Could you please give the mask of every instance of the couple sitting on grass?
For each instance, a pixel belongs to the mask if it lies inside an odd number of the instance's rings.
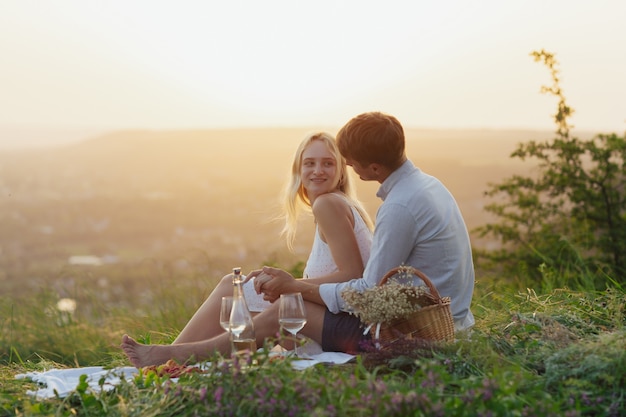
[[[468,231],[456,202],[451,194],[439,180],[423,172],[406,158],[404,129],[395,117],[379,112],[370,112],[353,117],[338,133],[336,139],[326,133],[317,133],[306,137],[296,153],[286,194],[284,231],[289,244],[293,243],[298,214],[303,205],[311,209],[316,223],[315,239],[304,272],[304,279],[296,279],[285,270],[269,267],[250,272],[245,286],[250,286],[270,304],[253,318],[258,347],[279,333],[277,300],[281,294],[300,292],[306,303],[307,323],[300,333],[320,345],[323,350],[356,353],[361,352],[370,334],[364,334],[362,324],[357,316],[347,312],[341,293],[348,288],[360,291],[376,286],[388,271],[401,265],[412,266],[425,273],[442,297],[451,297],[451,310],[456,331],[467,330],[475,324],[470,310],[474,281],[474,271]],[[171,345],[147,345],[139,343],[127,335],[123,336],[121,346],[132,364],[137,367],[161,364],[173,359],[180,363],[205,360],[217,352],[228,356],[231,351],[230,337],[219,325],[219,313],[222,296],[232,295],[232,275],[223,278]],[[381,185],[376,195],[383,200],[376,216],[376,226],[372,236],[371,221],[355,196],[346,165],[351,166],[363,181],[378,181]]]

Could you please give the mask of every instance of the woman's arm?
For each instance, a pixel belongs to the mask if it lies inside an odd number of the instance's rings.
[[[351,207],[343,197],[329,192],[316,198],[312,207],[321,239],[327,243],[338,271],[323,277],[310,279],[309,282],[318,284],[336,282],[342,282],[361,277],[364,269],[364,265],[354,231],[355,221]]]

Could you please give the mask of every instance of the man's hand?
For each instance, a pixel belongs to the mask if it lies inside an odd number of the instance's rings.
[[[274,302],[279,298],[281,294],[294,293],[300,292],[305,300],[311,302],[324,306],[326,306],[320,295],[319,290],[319,284],[312,282],[308,279],[295,279],[292,275],[285,271],[277,268],[268,267],[264,267],[261,275],[265,276],[260,284],[261,290],[264,294],[264,299]]]
[[[254,278],[254,287],[257,294],[263,293],[264,300],[274,303],[280,296],[280,294],[291,292],[293,291],[293,286],[296,282],[294,277],[283,269],[268,267],[267,266],[262,269],[251,271],[246,277],[244,283]]]
[[[255,288],[258,293],[264,293],[264,299],[273,303],[279,298],[281,294],[293,292],[297,292],[297,285],[296,281],[292,275],[282,269],[269,267],[264,267],[259,275],[257,275],[255,279]]]

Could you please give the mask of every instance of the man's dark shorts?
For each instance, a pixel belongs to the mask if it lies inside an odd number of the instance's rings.
[[[370,339],[370,334],[363,335],[364,328],[361,325],[361,323],[357,316],[342,312],[335,314],[326,309],[323,326],[322,341],[322,349],[326,351],[345,352],[354,354],[363,351],[362,344]]]

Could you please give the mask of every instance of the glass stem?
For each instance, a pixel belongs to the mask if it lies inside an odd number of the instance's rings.
[[[294,353],[296,357],[299,357],[298,350],[298,344],[297,333],[296,333],[292,336],[294,336]]]

